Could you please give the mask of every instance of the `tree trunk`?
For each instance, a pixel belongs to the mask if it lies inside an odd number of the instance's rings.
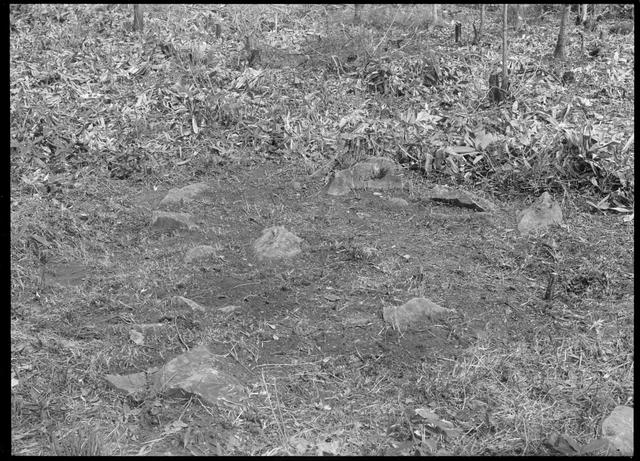
[[[508,4],[503,4],[503,23],[502,28],[503,40],[502,47],[503,51],[502,56],[502,74],[497,72],[493,73],[489,76],[489,100],[495,103],[499,103],[507,98],[509,94],[509,83],[507,71],[508,48],[507,47],[508,43],[507,36]]]
[[[354,24],[358,24],[360,21],[360,11],[363,5],[364,4],[356,3],[358,4],[354,4],[354,15],[353,20]]]
[[[143,30],[144,23],[143,22],[143,9],[141,4],[134,4],[134,12],[133,27],[133,31],[138,31],[142,32]]]
[[[508,44],[507,39],[507,31],[508,9],[508,4],[504,4],[503,9],[503,27],[502,31],[503,39],[503,52],[502,81],[502,85],[505,85],[505,82],[507,82],[507,63],[508,53],[507,48]]]
[[[480,38],[482,34],[485,17],[485,10],[486,4],[483,3],[481,4],[480,21],[478,33],[478,37]]]
[[[566,39],[566,26],[569,15],[571,4],[564,4],[561,11],[561,20],[559,33],[557,43],[554,52],[554,58],[564,60],[566,59],[565,45]]]

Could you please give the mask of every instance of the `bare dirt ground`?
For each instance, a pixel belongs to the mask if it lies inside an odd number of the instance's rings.
[[[337,5],[144,5],[144,30],[132,31],[132,5],[17,4],[10,7],[11,369],[11,455],[524,455],[573,454],[602,437],[602,421],[618,406],[634,406],[634,76],[633,11],[625,6],[601,6],[590,28],[567,23],[566,60],[552,58],[560,27],[559,7],[529,4],[521,31],[508,25],[510,94],[500,105],[489,100],[492,73],[502,64],[503,12],[496,5],[486,8],[483,36],[473,37],[481,9],[464,5],[441,5],[439,22],[422,5]],[[207,401],[194,394],[178,395],[148,386],[128,395],[108,378],[143,375],[205,345],[246,392],[246,399]],[[400,190],[356,190],[339,197],[325,193],[329,171],[343,169],[366,157],[382,157],[398,165],[405,186]],[[169,211],[193,214],[196,227],[169,231],[154,228],[151,217],[169,190],[204,182],[210,189],[193,201],[172,206]],[[421,296],[451,311],[416,328],[399,331],[384,320],[383,311]],[[549,192],[562,208],[563,222],[524,238],[518,231],[516,213],[532,204],[543,192]],[[281,261],[257,259],[253,244],[269,226],[282,226],[302,239],[300,254]],[[468,191],[496,204],[496,211],[483,213],[431,201],[428,192],[437,184]],[[196,245],[211,245],[215,253],[193,263],[184,258]],[[463,24],[463,41],[453,41],[455,24]]]
[[[20,406],[22,425],[44,413],[60,421],[55,437],[68,438],[63,429],[80,423],[63,418],[70,394],[77,394],[74,404],[86,407],[76,416],[86,418],[92,404],[97,412],[91,416],[96,432],[108,431],[112,453],[233,454],[298,453],[382,454],[414,452],[418,428],[434,438],[434,453],[478,453],[472,444],[483,443],[482,454],[525,451],[524,439],[508,450],[503,427],[529,423],[530,451],[542,453],[544,432],[584,427],[583,417],[594,431],[603,405],[629,394],[632,384],[625,364],[633,347],[633,277],[632,226],[620,226],[604,217],[568,213],[565,224],[537,238],[522,238],[515,229],[515,203],[505,203],[489,218],[476,218],[473,211],[438,205],[421,198],[428,183],[415,177],[407,189],[392,195],[406,199],[410,206],[398,207],[385,200],[391,195],[362,191],[338,198],[323,193],[321,182],[300,174],[292,164],[268,162],[249,165],[228,164],[209,177],[198,179],[212,187],[204,197],[180,208],[195,215],[200,230],[157,233],[149,227],[150,214],[167,190],[141,191],[110,183],[109,200],[78,202],[91,216],[78,231],[85,256],[75,277],[60,269],[48,284],[45,268],[41,288],[13,303],[12,328],[29,334],[15,338],[22,348],[16,359],[26,352],[41,381],[58,383],[38,397],[45,407]],[[236,360],[246,372],[242,378],[254,391],[249,404],[216,408],[193,401],[158,397],[132,402],[111,392],[101,376],[105,372],[135,372],[157,364],[201,343]],[[456,313],[419,331],[399,333],[382,321],[382,306],[400,304],[415,296],[426,296]],[[283,225],[304,240],[300,256],[280,262],[258,262],[251,245],[265,227]],[[415,421],[415,409],[427,408],[458,427],[465,437],[448,437]],[[185,264],[184,252],[200,243],[215,246],[217,256],[204,262]],[[126,333],[133,324],[165,324],[148,336],[143,347],[133,346]],[[178,294],[208,307],[205,313],[194,312],[170,302]],[[606,358],[622,366],[609,366],[603,373],[583,374],[584,365]],[[560,273],[556,295],[550,302],[543,299],[551,269]],[[188,444],[183,430],[172,433],[161,428],[181,420],[190,434]],[[217,311],[228,304],[242,307],[229,315]],[[155,423],[144,422],[150,407],[157,409]],[[31,444],[47,435],[31,432]],[[63,371],[57,360],[68,357]]]

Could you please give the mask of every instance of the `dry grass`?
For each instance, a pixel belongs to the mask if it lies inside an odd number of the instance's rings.
[[[199,45],[212,39],[204,20],[217,6],[149,5],[145,36],[130,36],[130,10],[119,7],[33,5],[33,25],[23,20],[11,34],[12,144],[11,197],[11,398],[12,454],[74,456],[151,454],[236,455],[533,455],[553,453],[545,443],[551,433],[568,434],[581,444],[598,437],[602,418],[616,405],[634,405],[633,222],[623,223],[618,216],[585,213],[583,197],[568,190],[562,201],[566,224],[525,240],[517,235],[513,213],[528,204],[515,196],[505,196],[490,226],[470,218],[467,212],[428,204],[421,193],[430,183],[412,176],[404,196],[412,205],[405,209],[381,207],[377,198],[365,193],[343,202],[324,196],[320,182],[304,176],[342,151],[337,123],[358,108],[373,119],[393,105],[407,103],[352,90],[344,76],[326,73],[265,72],[258,83],[226,95],[240,106],[227,125],[193,136],[194,112],[207,110],[205,89],[226,88],[243,75],[235,63],[243,35],[257,31],[265,38],[299,39],[313,25],[337,26],[337,15],[353,15],[350,9],[327,14],[301,5],[226,6],[225,38],[203,62],[192,62]],[[197,344],[219,345],[219,352],[251,372],[249,403],[210,405],[195,398],[175,399],[156,393],[124,397],[108,386],[104,375],[136,372],[160,365]],[[149,212],[167,188],[202,180],[212,183],[214,200],[188,205],[204,221],[202,231],[164,236],[149,229]],[[398,333],[384,325],[379,315],[384,305],[394,305],[424,295],[457,313],[418,334]],[[281,224],[305,235],[304,255],[289,266],[261,265],[252,260],[250,243],[265,226]],[[335,34],[315,49],[328,55],[370,51],[371,29],[386,32],[389,10],[366,8],[350,42]],[[87,267],[87,277],[74,284],[51,283],[50,267],[66,262]],[[200,265],[186,266],[182,256],[193,244],[214,244],[218,257]],[[133,157],[147,162],[127,180],[110,179],[107,159],[120,166]],[[377,138],[396,126],[379,120],[370,124],[370,148],[384,151],[389,146]],[[87,152],[47,147],[42,139],[59,142],[83,132]],[[407,28],[429,21],[424,10],[409,12],[397,10],[396,25]],[[173,303],[174,296],[186,296],[213,309],[201,317]],[[456,429],[449,433],[417,416],[432,411]],[[552,299],[542,300],[550,272],[558,275]],[[466,88],[468,100],[481,100],[482,85],[474,81]],[[212,310],[225,304],[240,304],[240,312],[225,316]],[[131,329],[144,330],[144,347],[130,341]],[[280,136],[271,135],[263,120],[280,122]],[[169,59],[159,47],[171,43],[179,52]],[[192,92],[186,96],[174,87],[176,80]],[[474,68],[478,74],[489,69],[488,60]],[[305,184],[299,192],[291,190],[292,180]],[[103,26],[105,36],[86,34]],[[473,115],[471,104],[458,110]]]

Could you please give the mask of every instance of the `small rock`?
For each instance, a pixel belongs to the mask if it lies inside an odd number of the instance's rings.
[[[543,229],[553,224],[561,224],[563,217],[562,212],[558,203],[553,200],[548,192],[544,192],[533,205],[518,214],[519,220],[518,229],[521,235],[525,236],[534,231]]]
[[[400,207],[405,207],[409,205],[409,202],[402,198],[397,197],[393,197],[389,199],[388,198],[389,203],[395,206]]]
[[[326,190],[326,194],[337,196],[344,195],[355,189],[382,190],[401,189],[403,186],[401,177],[396,174],[398,166],[393,160],[383,157],[373,157],[364,161],[357,163],[350,168],[335,172],[328,184]]]
[[[206,245],[202,245],[189,249],[185,256],[185,262],[189,263],[203,259],[204,259],[210,256],[215,256],[216,252],[212,246]]]
[[[450,205],[473,209],[473,210],[483,212],[492,211],[496,211],[496,206],[488,200],[477,196],[469,192],[457,190],[447,186],[437,185],[429,192],[429,199],[435,201],[445,203]]]
[[[115,375],[109,374],[105,376],[105,379],[114,387],[125,395],[132,395],[144,391],[147,381],[147,374],[143,372],[126,375]]]
[[[602,422],[602,433],[605,438],[609,440],[612,445],[619,455],[626,456],[633,456],[634,452],[634,448],[633,444],[634,440],[633,428],[634,422],[634,412],[633,408],[626,406],[617,406],[607,418]]]
[[[180,303],[182,303],[186,305],[194,311],[206,312],[206,308],[196,302],[187,298],[180,296],[176,296],[175,295],[174,300]]]
[[[243,400],[247,397],[245,389],[240,380],[230,373],[234,366],[223,357],[212,354],[206,346],[199,346],[178,356],[163,366],[158,372],[153,375],[154,389],[161,389],[169,395],[197,395],[207,402],[215,403],[220,399],[232,402]]]
[[[384,157],[371,157],[363,161],[357,163],[350,168],[353,173],[355,178],[359,180],[363,180],[381,178],[396,172],[398,169],[398,165],[391,159]]]
[[[273,259],[293,257],[301,252],[300,244],[303,240],[294,234],[288,231],[282,226],[274,226],[264,230],[261,236],[254,242],[254,249],[259,260],[267,258]]]
[[[443,315],[455,311],[440,306],[426,298],[414,298],[400,306],[385,306],[383,309],[383,317],[386,322],[399,329],[415,327],[420,328],[429,322]]]
[[[246,389],[239,377],[244,373],[240,368],[223,356],[212,354],[206,346],[197,346],[189,351],[176,357],[164,365],[161,369],[152,368],[145,371],[128,375],[106,375],[105,379],[117,389],[129,395],[136,394],[143,398],[148,394],[160,392],[168,394],[187,397],[195,394],[208,403],[215,403],[221,400],[227,403],[240,403],[247,398]]]
[[[153,211],[151,222],[151,226],[155,229],[166,231],[181,229],[187,229],[191,230],[199,228],[198,227],[193,220],[191,214],[185,213],[168,212],[155,210],[157,211]]]
[[[208,190],[209,186],[204,183],[195,183],[181,188],[171,189],[160,203],[160,206],[164,206],[177,203],[187,203],[199,197]]]

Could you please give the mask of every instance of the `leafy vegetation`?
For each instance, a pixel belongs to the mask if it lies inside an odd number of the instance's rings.
[[[444,5],[437,20],[425,5],[364,5],[355,17],[352,5],[144,5],[144,20],[132,30],[132,9],[124,5],[11,5],[10,9],[12,392],[12,453],[74,455],[182,452],[196,454],[548,454],[545,441],[550,432],[567,433],[584,444],[595,437],[603,409],[633,401],[634,44],[629,9],[608,6],[588,24],[567,26],[566,61],[553,59],[560,11],[548,5],[529,5],[522,25],[509,30],[509,95],[500,105],[490,101],[489,77],[501,67],[501,13],[489,6],[481,35],[472,36],[480,13],[469,6]],[[103,375],[155,366],[206,339],[233,344],[231,355],[240,362],[262,366],[277,353],[252,361],[261,352],[253,335],[273,337],[270,321],[214,319],[206,325],[175,315],[172,331],[157,334],[148,349],[129,342],[127,326],[169,315],[168,295],[209,285],[208,276],[249,273],[281,297],[265,298],[294,312],[299,298],[319,309],[315,290],[334,285],[348,302],[394,303],[406,294],[425,295],[442,289],[442,298],[463,311],[475,299],[472,318],[448,327],[440,345],[460,336],[465,352],[424,362],[419,345],[406,355],[400,335],[367,341],[394,344],[355,353],[332,352],[312,361],[307,338],[296,344],[295,372],[263,377],[254,390],[264,401],[250,409],[212,409],[193,400],[181,404],[152,395],[138,401],[109,394]],[[371,156],[393,158],[412,179],[409,197],[419,201],[420,189],[433,182],[480,191],[500,201],[524,206],[545,190],[560,196],[570,222],[564,230],[522,242],[507,231],[482,233],[446,214],[423,213],[424,222],[388,209],[376,224],[386,235],[352,234],[360,219],[379,219],[362,208],[354,218],[325,205],[316,210],[301,190],[267,184],[271,178],[304,183],[305,190],[322,187],[322,176]],[[191,240],[149,234],[147,197],[197,180],[218,182],[214,236],[223,259],[190,279],[174,261]],[[247,266],[242,241],[253,238],[247,223],[285,223],[308,230],[312,260],[287,272]],[[45,273],[52,264],[79,262],[95,271],[79,286],[50,286]],[[455,423],[461,434],[433,426],[417,437],[415,417],[406,408],[427,407]],[[550,273],[560,274],[558,303],[544,303],[535,296]],[[398,234],[409,238],[408,255],[395,255]],[[160,411],[168,422],[158,440],[154,417]],[[462,24],[462,42],[454,42],[454,23]],[[446,236],[427,233],[432,226],[446,228]],[[316,328],[331,324],[318,312]],[[244,300],[258,296],[243,285]],[[205,435],[208,424],[214,424],[218,435]],[[176,425],[188,413],[191,427]],[[459,248],[483,248],[464,255]]]

